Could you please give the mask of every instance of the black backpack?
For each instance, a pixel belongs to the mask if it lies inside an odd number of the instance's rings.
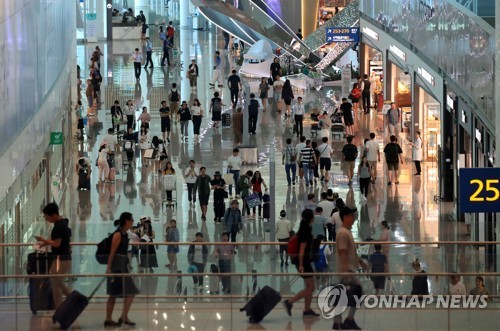
[[[100,242],[97,244],[96,259],[99,264],[107,264],[111,248],[112,241],[112,237],[114,233],[110,234]]]
[[[221,104],[221,100],[218,98],[214,98],[212,107],[212,111],[215,112],[220,112],[222,111]]]
[[[169,101],[174,102],[179,102],[179,95],[177,90],[175,91],[171,90],[171,100]]]

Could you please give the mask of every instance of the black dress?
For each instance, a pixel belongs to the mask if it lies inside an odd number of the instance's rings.
[[[139,293],[137,288],[133,281],[132,277],[128,276],[124,276],[122,277],[108,277],[107,282],[107,294],[111,296],[118,297],[124,297],[133,296]],[[127,254],[129,240],[128,235],[117,230],[116,232],[120,233],[121,237],[121,240],[114,257],[112,262],[111,271],[113,273],[118,273],[129,274],[129,262]]]
[[[155,245],[141,245],[140,254],[140,263],[139,267],[144,268],[156,268],[158,267],[158,263],[156,253]],[[148,242],[145,239],[141,238],[141,243]],[[149,242],[153,242],[153,240],[149,239]]]

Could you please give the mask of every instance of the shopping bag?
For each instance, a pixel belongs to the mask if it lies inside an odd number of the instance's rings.
[[[234,177],[232,173],[227,173],[223,175],[223,178],[227,186],[228,185],[234,185]]]
[[[245,198],[245,200],[249,208],[253,208],[258,206],[261,204],[261,200],[258,194],[257,193],[253,193]]]

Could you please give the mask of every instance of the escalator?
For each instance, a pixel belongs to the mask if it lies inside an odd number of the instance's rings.
[[[194,5],[198,7],[199,12],[205,17],[217,26],[231,34],[236,36],[241,40],[251,45],[260,40],[266,40],[270,41],[274,48],[280,47],[298,61],[304,64],[304,59],[311,57],[311,52],[305,44],[300,46],[300,50],[293,49],[290,44],[295,35],[281,20],[279,24],[272,18],[275,14],[269,14],[269,10],[264,11],[264,3],[260,0],[240,0],[240,9],[234,7],[228,3],[217,0],[191,0]],[[317,57],[315,63],[319,61]]]

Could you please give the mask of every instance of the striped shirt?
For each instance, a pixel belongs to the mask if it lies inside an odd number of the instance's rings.
[[[302,163],[309,163],[309,162],[314,160],[313,156],[314,154],[314,150],[310,147],[305,146],[300,152],[301,156]]]

